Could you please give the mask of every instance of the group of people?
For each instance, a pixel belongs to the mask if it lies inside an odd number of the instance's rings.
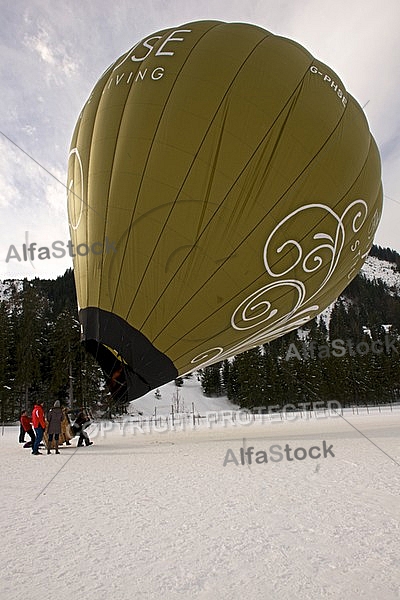
[[[60,402],[57,400],[47,414],[47,421],[46,421],[44,409],[44,401],[37,401],[32,411],[31,417],[29,417],[27,411],[23,411],[20,417],[20,430],[19,443],[25,443],[25,434],[28,434],[32,441],[28,444],[32,447],[32,455],[38,455],[42,454],[39,450],[40,445],[44,439],[47,450],[47,454],[51,454],[51,450],[54,442],[55,453],[60,455],[59,448],[60,441],[71,446],[69,440],[75,436],[79,435],[77,446],[88,446],[92,444],[88,434],[85,430],[90,423],[90,419],[83,408],[80,409],[73,423],[71,425],[69,418],[67,409],[61,407]]]

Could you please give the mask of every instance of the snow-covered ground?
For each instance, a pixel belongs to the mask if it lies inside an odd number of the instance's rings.
[[[335,599],[392,600],[400,598],[400,413],[387,411],[358,415],[346,412],[345,417],[300,419],[238,425],[188,427],[183,430],[145,433],[113,422],[98,428],[92,447],[61,447],[61,455],[35,456],[18,444],[18,427],[6,427],[0,433],[1,471],[0,517],[2,538],[0,554],[0,599],[9,600],[55,598],[83,598],[87,600],[228,600]],[[294,459],[295,448],[322,447],[325,440],[327,457]],[[280,445],[283,457],[278,463],[271,460],[270,445]],[[252,454],[252,464],[240,464],[240,447]],[[268,463],[254,464],[254,453],[266,450]]]
[[[235,407],[226,397],[206,398],[203,393],[197,373],[193,373],[189,378],[185,378],[182,387],[177,387],[174,382],[167,383],[156,390],[153,390],[132,403],[130,409],[131,413],[140,412],[145,416],[158,415],[165,415],[172,412],[172,406],[179,409],[178,412],[189,413],[194,412],[203,414],[206,411],[221,411],[226,409],[231,410]]]

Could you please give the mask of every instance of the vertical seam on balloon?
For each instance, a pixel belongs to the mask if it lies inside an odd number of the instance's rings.
[[[131,216],[129,225],[125,231],[128,232],[120,263],[123,266],[127,249],[135,213],[137,206],[146,171],[150,158],[156,136],[167,104],[179,75],[184,67],[189,57],[192,53],[194,49],[207,34],[210,31],[216,27],[222,25],[219,23],[206,30],[193,47],[182,65],[168,94],[167,99],[160,115],[152,140],[146,159],[144,168],[142,172]],[[121,277],[122,267],[117,276],[117,281],[115,285],[117,291]],[[117,294],[115,294],[112,300],[111,313],[114,309],[115,301]],[[126,317],[127,319],[134,299],[126,313]],[[126,101],[127,103],[131,90],[129,90]],[[123,118],[124,109],[121,114],[121,122]],[[172,31],[170,29],[164,31]],[[111,182],[112,175],[109,181]],[[135,293],[134,298],[137,297]],[[144,62],[141,64],[145,64],[145,60]]]
[[[279,197],[274,206],[281,200],[302,175],[309,166],[315,159],[321,150],[328,142],[331,137],[332,137],[339,126],[346,112],[346,107],[332,130],[318,150],[288,187],[283,194]],[[260,226],[268,216],[270,211],[268,211],[261,221],[247,234],[236,248],[236,250],[243,244],[256,228]],[[200,289],[206,285],[224,265],[227,260],[226,258],[207,280],[203,282]],[[197,290],[174,315],[170,320],[171,323],[187,305],[196,294]],[[308,68],[291,97],[292,99],[297,92],[298,89],[303,83],[308,72]],[[232,185],[230,189],[220,205],[220,207],[240,177],[243,172],[243,169],[242,172]],[[176,340],[173,345],[169,346],[164,352],[168,352],[172,346],[179,342],[183,338],[179,338],[179,340]],[[264,136],[263,140],[259,145],[257,149],[258,150],[264,141],[266,136]],[[208,227],[209,224],[216,214],[215,212],[206,227]],[[224,307],[222,304],[213,314]],[[160,334],[158,334],[152,341],[154,342]],[[203,322],[213,315],[209,315]],[[186,335],[196,328],[192,328]],[[199,322],[196,327],[200,324]],[[218,208],[216,212],[220,209]],[[205,230],[203,230],[202,235]]]
[[[100,94],[98,98],[97,104],[93,118],[93,125],[91,128],[89,138],[87,164],[87,172],[86,176],[87,184],[87,191],[89,190],[89,176],[90,166],[92,154],[92,141],[93,139],[95,126],[97,119],[104,89],[107,84],[109,79],[107,78]],[[96,85],[100,82],[102,78],[106,76],[108,72],[115,63],[112,63],[104,72],[101,76]],[[89,275],[89,257],[87,253],[85,262],[86,264],[86,274]],[[88,299],[89,293],[89,278],[87,275],[86,280],[86,295]],[[86,219],[86,239],[89,239],[88,231],[89,223],[88,219]],[[90,208],[89,201],[89,194],[87,193],[87,207]],[[88,101],[87,102],[81,112],[82,119],[83,119],[84,111]],[[99,286],[98,303],[100,296],[101,282],[100,281]],[[105,224],[107,219],[104,219]],[[104,237],[103,240],[104,243]],[[102,266],[101,269],[102,272]]]
[[[89,147],[87,163],[87,189],[89,189],[89,175],[92,152],[92,143],[96,123],[100,109],[101,104],[104,91],[109,81],[108,73],[116,63],[114,62],[107,68],[100,78],[98,83],[96,85],[104,78],[104,84],[101,92],[99,95],[97,104],[93,118],[93,125],[90,131],[88,149]],[[102,287],[101,282],[101,276],[104,266],[105,253],[103,253],[101,261],[99,287],[97,297],[97,305],[100,305],[101,291]],[[86,255],[85,265],[86,269],[86,297],[89,298],[89,256]],[[108,202],[107,200],[104,222],[107,226]],[[86,238],[89,239],[89,234],[88,230],[89,224],[88,220],[86,218]],[[109,188],[107,194],[107,198],[108,200],[111,179],[112,175],[112,164],[111,166],[110,173],[111,173],[109,181]],[[112,163],[113,164],[115,156],[115,151],[118,138],[118,134],[117,134]],[[104,231],[103,238],[103,249],[105,246],[106,230]],[[98,351],[98,346],[97,347],[95,357],[97,361]],[[82,120],[83,117],[85,106],[82,111]],[[89,301],[86,305],[90,306]],[[87,201],[89,202],[89,197],[87,197]]]
[[[202,208],[200,217],[198,223],[197,231],[195,239],[197,239],[200,234],[206,211],[211,193],[212,186],[222,145],[222,141],[224,134],[224,128],[226,121],[228,112],[227,103],[227,97],[225,97],[221,107],[225,106],[222,110],[222,114],[221,129],[218,138],[211,167],[211,172],[208,178],[207,187],[204,196],[205,201],[202,204]]]
[[[174,200],[171,204],[168,214],[159,233],[158,238],[153,248],[148,262],[143,272],[140,280],[137,284],[137,288],[130,305],[127,315],[129,315],[138,294],[141,285],[146,276],[150,266],[151,261],[155,254],[159,243],[167,226],[168,221],[177,203],[179,195],[195,161],[194,158],[188,172]],[[216,150],[211,171],[215,173],[215,169],[223,135],[223,130],[221,130]],[[204,216],[207,200],[203,203],[201,221]],[[205,195],[206,199],[210,193],[210,185],[208,185]],[[199,147],[201,147],[209,130],[209,127]],[[219,105],[219,109],[224,103],[226,99],[225,95],[223,100]],[[225,122],[226,118],[226,111],[223,117],[222,122]],[[146,321],[145,320],[141,326],[143,326]],[[195,156],[199,155],[197,151]],[[214,115],[213,122],[216,115]],[[217,114],[219,112],[218,108]]]
[[[92,143],[96,121],[98,116],[102,95],[100,93],[95,113],[93,120],[93,126],[90,133],[90,142],[88,146],[89,150],[88,154],[87,169],[87,189],[89,192],[89,174],[90,166],[92,151]],[[87,278],[86,276],[86,293],[87,301],[89,298],[89,258],[88,253],[85,257]],[[86,219],[86,239],[89,240],[89,221],[90,220]],[[99,281],[98,291],[98,302],[100,295],[101,281]],[[87,200],[89,203],[89,195],[87,192]],[[97,350],[96,352],[96,361],[97,359]]]
[[[346,195],[348,195],[351,189],[356,183],[365,168],[370,156],[371,146],[371,142],[372,138],[370,134],[368,141],[368,149],[366,152],[366,157],[357,175],[349,187],[346,191],[336,203],[335,207],[341,202]],[[224,308],[229,302],[229,301],[218,307],[218,308],[215,312],[208,316],[200,322],[194,327],[190,330],[185,332],[185,335],[188,335],[200,325],[207,321],[207,319],[216,314],[220,310]],[[334,129],[326,140],[324,144],[321,148],[327,143],[329,139],[335,132],[341,121],[344,116],[344,112]],[[166,353],[177,343],[182,339],[182,337],[177,340],[170,347],[165,350]],[[243,294],[249,286],[247,286],[238,292],[238,295]],[[260,225],[267,216],[267,214],[260,223],[249,233],[247,237]],[[257,282],[257,281],[265,276],[263,272],[253,283]],[[290,188],[288,188],[284,193],[278,200],[278,202],[281,200]],[[175,362],[185,355],[186,352],[175,359]],[[230,329],[230,325],[221,330],[224,331]],[[196,348],[200,348],[200,343],[197,347],[193,348],[193,352],[195,354]],[[311,160],[309,164],[315,159],[315,155]],[[323,219],[322,219],[314,226],[316,227]],[[215,335],[209,340],[211,341],[217,335]],[[212,277],[203,284],[204,286]],[[175,318],[179,313],[176,313]],[[247,335],[243,337],[246,339]],[[316,153],[317,155],[320,150]],[[217,272],[216,270],[213,275]],[[309,166],[307,164],[306,168]]]
[[[91,156],[91,142],[93,138],[94,127],[97,117],[101,98],[100,94],[95,111],[93,119],[93,126],[90,132],[90,142],[88,146],[89,150],[88,152],[87,163],[86,186],[87,206],[89,209],[89,196],[88,192],[89,188],[89,171]],[[86,282],[86,295],[87,305],[89,305],[88,298],[89,300],[89,265],[88,254],[85,258]],[[85,228],[86,240],[90,239],[89,238],[88,232],[89,226],[89,222],[87,218],[85,221]],[[83,119],[84,112],[85,106],[82,111],[82,121]],[[84,194],[84,188],[82,188],[83,192]],[[100,290],[100,283],[99,288]]]
[[[128,90],[124,102],[123,107],[121,110],[118,128],[116,132],[114,149],[112,157],[110,168],[110,176],[108,181],[107,200],[105,213],[105,217],[104,221],[106,226],[105,227],[103,237],[103,247],[105,247],[105,242],[107,226],[107,218],[109,211],[110,192],[112,187],[113,173],[113,167],[117,150],[119,138],[119,133],[121,129],[124,118],[125,108],[129,100],[133,87],[132,85]],[[104,252],[102,256],[101,267],[101,274],[104,268],[106,258],[106,254]],[[99,291],[98,304],[100,303],[101,291],[101,284],[100,283]],[[136,74],[142,65],[139,63],[136,70],[132,71]],[[115,295],[112,302],[111,312],[114,306],[115,300]],[[116,289],[118,287],[119,279],[120,275],[118,275],[118,281],[116,285]],[[109,80],[110,79],[106,79],[106,86]],[[122,256],[121,263],[123,260]],[[104,93],[104,87],[103,90]]]
[[[220,203],[204,228],[196,242],[200,239],[207,229],[209,225],[214,218],[218,214],[227,198],[238,180],[243,174],[254,156],[262,145],[274,126],[276,122],[286,109],[288,105],[296,95],[299,88],[302,84],[306,75],[307,75],[309,69],[308,67],[294,90],[282,108],[256,148],[236,179],[232,184],[227,193]],[[161,297],[172,283],[176,275],[188,258],[192,251],[190,251],[185,257],[168,282],[159,296],[156,303],[148,314],[146,318],[141,325],[142,328],[155,308]],[[253,49],[246,58],[238,72],[225,93],[224,98],[245,63],[260,44],[264,42],[269,36],[265,36]],[[224,100],[222,100],[205,135],[193,160],[192,165],[199,152],[213,122]],[[178,193],[179,195],[190,171],[190,169]],[[154,338],[153,343],[156,340],[159,334]],[[186,304],[186,303],[179,309],[182,310]],[[222,268],[224,263],[220,264]],[[132,308],[132,303],[130,309]]]
[[[87,189],[89,189],[89,174],[92,155],[92,143],[96,123],[99,113],[104,91],[109,81],[109,76],[105,77],[108,73],[115,63],[112,63],[106,70],[100,79],[105,78],[101,93],[99,95],[98,101],[93,120],[93,125],[90,132],[90,139],[87,166]],[[102,288],[101,280],[101,276],[104,266],[105,253],[102,254],[101,260],[99,284],[97,298],[97,305],[100,305],[101,292]],[[89,299],[89,255],[86,255],[86,295]],[[107,202],[104,220],[105,225],[107,225],[108,201]],[[86,237],[89,239],[88,231],[89,221],[86,219]],[[103,240],[103,248],[105,248],[106,231],[104,229]],[[95,357],[96,361],[98,355],[99,341],[98,342]],[[115,149],[114,147],[113,162],[115,155]],[[108,198],[109,192],[107,192],[107,200]],[[112,166],[110,172],[112,175]],[[91,306],[89,302],[87,306]],[[110,177],[109,184],[111,180],[111,175]],[[87,199],[89,202],[89,197]]]
[[[125,108],[130,98],[131,93],[134,88],[132,85],[127,92],[123,107],[121,110],[119,124],[116,135],[113,155],[110,170],[110,176],[108,184],[107,199],[105,221],[107,227],[107,217],[109,210],[110,191],[112,186],[113,174],[113,167],[117,150],[119,138],[119,131],[121,130],[123,119],[124,121]],[[124,232],[129,232],[131,227],[133,217],[137,204],[137,198],[132,213],[130,225]],[[138,64],[136,71],[134,71],[135,75],[137,74],[146,62],[146,58],[145,60]],[[120,264],[123,265],[127,247],[127,241],[121,258]],[[115,285],[115,291],[118,288],[121,276],[121,272],[119,272],[117,276],[117,281]],[[117,294],[112,297],[112,302],[110,310],[113,311]],[[103,254],[101,265],[101,274],[103,271],[105,260],[105,254]],[[163,31],[164,35],[171,32],[174,28],[169,28],[161,31]],[[108,270],[109,273],[115,256],[112,256],[110,263],[110,267]],[[105,229],[103,239],[103,247],[104,247],[106,235],[106,227]],[[114,67],[112,72],[122,64],[125,60],[118,63],[117,67]],[[101,284],[99,290],[98,304],[100,301],[101,291],[100,293]],[[139,189],[139,191],[142,184],[143,178],[143,174],[142,174]],[[124,54],[127,56],[132,50],[132,48]],[[107,285],[109,293],[110,286],[108,281]],[[114,66],[118,59],[110,66]],[[107,77],[106,84],[110,81]],[[134,48],[141,42],[139,42],[133,47]],[[127,240],[129,239],[129,233],[127,236]]]
[[[191,171],[193,165],[218,114],[226,99],[228,93],[240,72],[249,58],[260,44],[263,42],[272,35],[268,33],[255,45],[243,61],[235,76],[229,84],[217,108],[209,125],[206,130],[197,150],[193,157],[192,161],[178,191],[163,225],[152,253],[151,258],[154,256],[155,250],[167,225],[169,217],[172,213],[181,192]],[[148,270],[150,261],[149,261],[138,286],[127,312],[127,317],[132,309],[140,286]],[[203,38],[212,29],[209,29],[199,40],[196,45],[192,49],[185,62],[182,66],[182,70],[193,50]],[[183,261],[168,283],[159,297],[163,294],[174,278],[184,261]],[[158,299],[152,309],[148,314],[146,318],[143,322],[140,328],[145,324],[158,302]],[[157,131],[162,118],[161,115],[159,121],[156,131]],[[171,95],[174,85],[171,88],[169,96]],[[189,252],[185,258],[186,259],[191,252]]]
[[[79,124],[79,125],[76,131],[74,148],[75,147],[76,148],[78,138],[82,123],[82,117]],[[68,194],[69,187],[69,183],[67,179],[67,202],[68,222],[69,220],[69,192]],[[75,274],[74,272],[74,276],[75,286],[78,299],[80,297],[78,293],[78,287],[77,282],[79,285],[79,289],[81,289],[80,282],[80,281],[76,282],[78,278],[75,278]],[[76,202],[76,197],[74,194],[74,202]],[[83,193],[83,182],[82,184],[82,195]],[[81,117],[83,113],[83,109],[81,112]],[[68,169],[67,171],[67,178],[68,176]]]

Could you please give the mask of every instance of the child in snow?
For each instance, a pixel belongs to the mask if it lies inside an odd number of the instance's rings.
[[[72,429],[75,435],[79,435],[77,446],[82,447],[84,442],[86,446],[94,444],[90,441],[89,436],[85,430],[90,424],[90,419],[83,408],[81,408],[72,426]]]
[[[35,436],[30,418],[29,418],[26,410],[21,412],[20,421],[20,431],[19,442],[24,443],[24,447],[33,447],[35,440]],[[25,444],[25,434],[27,433],[31,439],[31,442],[28,442]]]

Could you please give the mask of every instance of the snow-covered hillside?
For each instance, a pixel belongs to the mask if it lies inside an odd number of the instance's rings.
[[[22,290],[22,280],[5,280],[0,282],[0,301],[8,301],[12,295],[12,291],[18,292]]]
[[[367,278],[370,281],[382,281],[394,295],[400,295],[400,273],[397,269],[396,264],[387,261],[381,260],[376,257],[368,256],[360,272],[360,274]],[[330,318],[335,302],[334,302],[321,312],[320,316],[328,327]],[[307,335],[299,328],[299,335],[301,338]]]
[[[183,379],[183,386],[177,387],[174,382],[167,383],[156,390],[153,390],[130,404],[129,412],[134,414],[139,412],[146,416],[154,416],[155,414],[159,416],[171,414],[173,406],[173,412],[203,414],[208,411],[215,411],[232,410],[238,408],[228,400],[226,396],[212,398],[208,398],[204,396],[197,374],[195,373],[191,377]]]
[[[360,272],[369,280],[381,280],[388,286],[391,291],[397,294],[400,294],[400,273],[397,269],[395,264],[390,262],[381,260],[373,256],[368,256]]]

